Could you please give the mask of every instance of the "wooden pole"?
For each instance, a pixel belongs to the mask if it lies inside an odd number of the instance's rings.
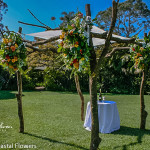
[[[81,91],[79,80],[79,76],[77,75],[75,75],[75,79],[76,87],[79,97],[80,95],[81,103],[81,120],[84,121],[84,97]]]
[[[98,113],[97,96],[97,72],[95,72],[95,69],[97,64],[96,59],[96,55],[94,50],[92,41],[92,37],[90,33],[90,29],[89,25],[87,25],[89,30],[88,29],[89,34],[88,32],[89,38],[89,46],[91,47],[90,56],[90,69],[91,73],[89,81],[90,86],[89,90],[90,88],[90,97],[91,113],[92,122],[91,137],[90,150],[97,150],[101,141],[101,138],[99,136],[99,128]],[[86,11],[87,23],[91,23],[90,22],[91,17],[90,4],[86,4],[85,9]]]
[[[21,73],[18,69],[17,74],[17,82],[18,90],[18,94],[16,94],[18,105],[18,113],[20,124],[20,133],[24,133],[24,120],[23,116],[22,101],[22,80]],[[18,31],[21,35],[22,30],[21,26],[20,28],[19,26],[19,31]]]
[[[146,81],[147,69],[145,65],[144,68],[142,71],[142,79],[140,89],[140,97],[141,111],[141,116],[140,129],[145,129],[146,123],[146,119],[148,114],[146,110],[145,109],[144,94],[145,83]],[[144,37],[147,37],[147,33],[144,33]]]

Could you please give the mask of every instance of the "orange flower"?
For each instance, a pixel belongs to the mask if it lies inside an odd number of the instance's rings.
[[[14,67],[14,71],[17,71],[19,69],[16,67]]]
[[[12,51],[14,52],[16,48],[14,47],[16,46],[11,46]]]
[[[62,36],[65,36],[65,32],[62,32]]]
[[[12,59],[12,63],[15,63],[15,59]]]
[[[4,38],[3,39],[4,44],[8,44],[9,42],[9,40]]]
[[[79,69],[79,62],[78,61],[74,63],[73,66],[77,69]]]
[[[68,56],[66,55],[68,54],[64,54],[64,57]]]
[[[9,65],[9,68],[13,68],[13,66],[11,65]]]
[[[12,61],[10,60],[12,59],[7,59],[8,62]]]
[[[18,59],[18,57],[15,56],[14,59],[16,62]]]
[[[139,53],[137,53],[137,57],[139,56],[143,56]]]
[[[7,40],[11,43],[12,41],[12,39]]]
[[[62,35],[60,35],[60,39],[63,39],[65,37]]]

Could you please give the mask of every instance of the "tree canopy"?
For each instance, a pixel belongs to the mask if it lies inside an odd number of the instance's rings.
[[[118,4],[118,12],[116,25],[114,31],[116,34],[124,36],[129,37],[133,36],[141,32],[141,31],[145,32],[146,30],[150,29],[150,10],[149,10],[147,5],[141,0],[128,0],[126,1]],[[101,11],[96,15],[97,21],[98,26],[103,29],[108,30],[111,22],[110,23],[111,17],[112,7],[109,7],[107,10]]]
[[[4,0],[0,0],[0,29],[3,29],[4,26],[2,22],[3,17],[3,13],[4,15],[8,10],[8,5],[4,2],[2,1]]]

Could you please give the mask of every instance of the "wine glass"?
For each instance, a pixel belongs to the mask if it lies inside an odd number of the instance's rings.
[[[105,96],[101,97],[103,98],[103,103],[105,100]]]

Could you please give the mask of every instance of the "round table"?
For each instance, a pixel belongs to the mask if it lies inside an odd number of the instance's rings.
[[[116,130],[120,129],[120,119],[118,111],[116,102],[112,101],[108,101],[100,102],[98,100],[98,112],[99,128],[99,132],[104,133],[110,133]],[[84,127],[88,130],[91,131],[91,109],[90,102],[88,102],[87,105],[86,114],[84,123]]]

